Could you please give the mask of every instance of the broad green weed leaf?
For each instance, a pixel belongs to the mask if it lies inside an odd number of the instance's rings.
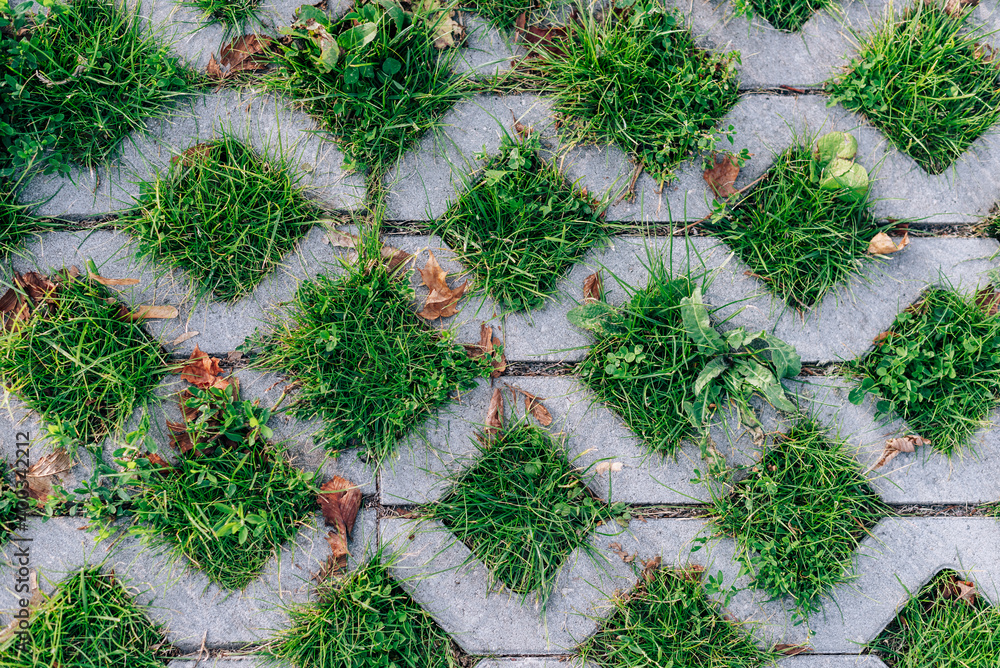
[[[778,378],[789,378],[797,376],[801,371],[801,358],[794,347],[780,339],[766,333],[763,337],[768,344],[771,352],[771,361],[775,368],[775,373]]]
[[[728,364],[726,360],[723,356],[718,356],[710,361],[701,371],[695,382],[694,389],[696,395],[700,395],[707,385],[723,373],[728,368]]]
[[[784,390],[771,371],[756,361],[746,360],[740,360],[737,365],[737,370],[743,377],[746,383],[759,390],[774,407],[786,411],[793,411],[797,408],[785,395]]]
[[[687,334],[698,346],[702,352],[722,352],[724,345],[722,338],[711,326],[708,313],[703,303],[700,287],[696,287],[690,297],[686,297],[681,300],[681,312],[683,324]]]
[[[603,302],[588,302],[568,311],[567,317],[570,323],[578,327],[591,331],[600,335],[607,335],[616,333],[618,329],[614,324],[617,314],[616,310],[611,306]]]

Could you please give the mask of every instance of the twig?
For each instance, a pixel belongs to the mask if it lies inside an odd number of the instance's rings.
[[[643,163],[638,163],[633,171],[629,184],[626,190],[618,197],[613,205],[617,205],[626,198],[631,199],[635,194],[635,186],[638,178],[643,170]]]

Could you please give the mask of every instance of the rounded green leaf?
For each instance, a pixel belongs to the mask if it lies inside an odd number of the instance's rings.
[[[382,71],[389,76],[393,76],[401,70],[402,64],[397,60],[393,58],[387,58],[382,65]]]
[[[823,171],[820,181],[820,188],[830,190],[846,189],[841,199],[859,201],[867,197],[870,182],[866,169],[861,165],[842,159],[834,159]]]

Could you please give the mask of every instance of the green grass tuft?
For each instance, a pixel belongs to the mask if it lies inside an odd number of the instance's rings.
[[[13,186],[7,183],[0,176],[0,258],[6,258],[12,253],[16,251],[21,243],[37,225],[29,213],[30,206],[18,202],[16,190]]]
[[[495,579],[514,592],[525,595],[538,590],[542,601],[550,595],[558,571],[569,554],[579,547],[587,548],[586,540],[599,524],[626,513],[623,503],[608,507],[591,494],[569,461],[564,447],[554,442],[547,432],[533,425],[519,424],[486,438],[476,462],[458,477],[449,493],[428,509],[429,516],[442,522],[484,563]]]
[[[71,160],[90,168],[104,162],[130,133],[145,130],[147,119],[165,116],[169,105],[191,90],[195,75],[183,69],[177,60],[149,34],[146,23],[108,0],[75,0],[71,3],[52,3],[47,18],[38,17],[24,38],[3,40],[7,58],[0,58],[0,96],[9,115],[11,145],[5,148],[32,153],[41,147],[52,150],[44,160],[49,167],[67,171]]]
[[[166,263],[183,270],[196,280],[204,292],[213,292],[216,300],[233,301],[249,294],[309,230],[316,221],[317,210],[306,198],[291,165],[281,156],[261,156],[229,134],[214,142],[193,147],[170,167],[169,173],[143,185],[135,208],[120,217],[118,224],[124,231],[137,237],[139,256]]]
[[[925,293],[919,302],[898,315],[887,337],[870,354],[845,366],[843,371],[860,379],[861,385],[852,392],[852,401],[860,402],[864,392],[871,392],[878,398],[877,409],[881,415],[897,414],[906,421],[910,429],[930,441],[935,449],[949,456],[964,446],[974,432],[989,425],[989,416],[1000,400],[1000,314],[988,316],[974,296],[964,296],[951,290],[933,289]]]
[[[664,666],[696,666],[700,668],[755,668],[774,664],[774,654],[758,648],[749,635],[737,623],[726,620],[708,600],[701,583],[699,571],[682,571],[662,568],[652,572],[649,580],[642,579],[637,588],[626,596],[612,600],[613,612],[594,635],[581,646],[581,659],[605,668],[660,668]]]
[[[133,472],[127,482],[138,487],[130,508],[137,521],[130,530],[150,544],[166,546],[178,556],[185,557],[211,581],[227,589],[240,590],[256,579],[285,542],[291,541],[315,508],[317,491],[311,475],[289,464],[282,449],[267,444],[264,427],[271,413],[248,401],[237,401],[235,383],[226,389],[190,390],[192,396],[186,400],[186,410],[206,418],[197,428],[188,427],[195,447],[180,458],[176,469],[163,471],[143,459],[120,463]]]
[[[17,635],[0,649],[0,666],[7,668],[40,668],[54,666],[65,668],[163,668],[165,661],[159,650],[165,642],[163,629],[152,623],[113,574],[103,574],[95,567],[73,571],[59,584],[56,591],[31,617],[27,646],[19,647]]]
[[[963,578],[954,572],[944,571],[936,576],[906,603],[895,619],[868,647],[892,668],[992,668],[1000,664],[1000,609],[979,598],[974,605],[947,595],[947,590],[954,587],[953,582]]]
[[[797,146],[780,154],[766,177],[735,210],[720,218],[704,222],[703,227],[728,245],[771,290],[796,307],[808,308],[821,301],[825,295],[857,273],[872,257],[867,251],[871,238],[886,227],[875,224],[868,201],[840,199],[843,191],[822,189],[810,180],[810,150]]]
[[[337,57],[328,49],[325,53],[307,30],[293,27],[290,33],[297,37],[275,57],[276,70],[264,79],[265,85],[272,91],[297,101],[331,133],[358,169],[382,170],[389,167],[455,103],[465,95],[460,89],[462,80],[451,72],[456,49],[434,49],[435,29],[446,19],[446,11],[404,12],[397,5],[391,12],[375,2],[358,1],[354,10],[335,22],[315,12],[308,13],[325,33],[338,40]],[[372,38],[365,43],[359,31]]]
[[[836,0],[734,0],[734,6],[737,14],[747,16],[755,14],[767,20],[771,25],[780,30],[791,32],[798,31],[812,16],[815,12],[837,6]]]
[[[470,387],[476,378],[490,374],[489,360],[471,361],[463,348],[455,343],[451,331],[430,329],[411,308],[414,295],[406,274],[394,274],[378,263],[368,269],[356,265],[346,268],[346,274],[333,279],[323,275],[302,284],[288,307],[289,319],[263,338],[255,366],[287,374],[299,387],[289,411],[301,419],[323,418],[325,426],[317,437],[331,453],[358,446],[380,464],[395,450],[397,441],[439,407],[447,403],[451,392]]]
[[[202,12],[205,20],[210,24],[220,24],[230,31],[238,30],[242,32],[246,32],[247,27],[254,22],[261,0],[184,0],[183,4]]]
[[[481,179],[461,196],[442,218],[436,231],[456,253],[456,259],[473,272],[478,284],[503,306],[516,310],[527,310],[541,305],[575,261],[607,237],[600,207],[569,185],[556,167],[543,161],[536,153],[541,147],[537,136],[532,134],[520,142],[506,136],[501,143],[500,152],[486,164]]]
[[[538,0],[471,0],[467,3],[461,3],[460,7],[484,17],[501,30],[513,30],[517,17],[522,13],[529,13],[540,5]]]
[[[738,82],[733,65],[739,54],[714,54],[697,48],[681,14],[675,10],[636,7],[618,12],[608,12],[603,19],[597,19],[587,11],[580,21],[567,23],[568,38],[556,42],[552,50],[539,50],[539,57],[529,61],[528,81],[553,98],[555,111],[565,116],[562,130],[570,142],[612,142],[636,156],[648,173],[660,183],[673,179],[675,167],[692,155],[712,149],[720,136],[714,126],[738,101]]]
[[[695,402],[694,381],[713,356],[700,351],[684,329],[680,308],[681,300],[692,295],[695,285],[688,277],[671,278],[662,266],[653,266],[648,286],[631,294],[630,302],[620,309],[621,323],[617,329],[596,337],[579,369],[580,376],[599,401],[603,401],[624,420],[629,429],[642,439],[650,451],[670,455],[675,454],[682,441],[696,435],[697,431],[684,407],[685,402]],[[626,361],[631,353],[634,362]]]
[[[909,155],[925,170],[934,174],[943,172],[1000,118],[1000,92],[998,64],[987,50],[976,45],[983,37],[983,30],[965,26],[968,13],[955,18],[944,12],[939,2],[926,3],[916,3],[901,21],[884,23],[869,35],[845,73],[827,82],[832,103],[840,102],[847,108],[861,113],[893,142],[899,150]]]
[[[95,447],[106,434],[119,430],[135,408],[146,405],[153,397],[153,391],[165,370],[166,361],[157,343],[145,332],[141,322],[131,322],[123,317],[121,303],[107,303],[115,294],[103,286],[84,278],[72,279],[60,273],[52,306],[37,307],[26,322],[11,323],[10,330],[0,331],[0,379],[30,408],[39,413],[48,425],[50,436],[61,445],[74,448],[78,445]]]
[[[322,585],[319,601],[292,609],[290,628],[278,632],[277,637],[262,649],[261,655],[272,662],[286,662],[297,668],[321,668],[346,666],[404,666],[416,668],[460,668],[448,637],[431,618],[390,575],[381,555],[377,554],[342,579]]]
[[[798,616],[805,617],[820,610],[820,598],[838,584],[850,579],[854,571],[853,558],[861,537],[890,511],[867,484],[856,460],[846,452],[842,443],[829,440],[814,423],[804,422],[798,424],[756,463],[741,471],[747,475],[736,482],[730,495],[714,498],[715,525],[720,531],[735,538],[739,547],[737,559],[753,573],[752,586],[765,591],[774,598],[791,597]]]

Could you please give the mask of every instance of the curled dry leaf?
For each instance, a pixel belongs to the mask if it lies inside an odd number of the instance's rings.
[[[643,579],[648,582],[653,580],[655,571],[660,568],[662,561],[661,556],[657,556],[649,560],[642,560],[643,567],[642,574]]]
[[[177,337],[168,343],[171,345],[178,345],[194,337],[195,336],[199,335],[199,331],[190,331],[182,334]]]
[[[156,453],[145,452],[137,456],[146,459],[158,469],[156,470],[160,473],[176,472],[176,469],[168,462]]]
[[[636,556],[635,554],[629,554],[620,543],[616,542],[609,543],[609,548],[626,563],[631,563],[635,560]]]
[[[515,22],[515,34],[517,41],[521,41],[530,45],[536,45],[556,55],[566,55],[560,44],[568,38],[568,30],[564,27],[546,27],[535,25],[527,26],[527,13],[520,13]]]
[[[945,598],[965,601],[969,606],[975,606],[977,598],[977,593],[975,583],[971,581],[964,581],[960,580],[956,577],[944,585],[941,592]]]
[[[206,68],[206,72],[210,78],[222,81],[231,78],[241,72],[255,72],[265,69],[268,65],[274,49],[275,40],[265,35],[249,34],[238,37],[224,45],[220,51],[218,61],[213,54]]]
[[[335,247],[350,248],[357,248],[361,243],[363,239],[358,236],[334,229],[327,232],[322,241]],[[386,262],[390,272],[394,271],[413,256],[405,251],[383,244],[380,248],[380,257]]]
[[[197,160],[207,158],[210,154],[212,147],[212,143],[200,143],[187,148],[182,154],[171,157],[170,161],[171,165],[175,165],[179,162],[182,162],[182,167],[188,168],[192,166]]]
[[[602,461],[597,464],[594,469],[597,474],[602,474],[610,472],[618,472],[622,470],[625,465],[621,462],[614,462]]]
[[[508,385],[512,392],[521,394],[524,398],[525,412],[526,414],[530,412],[535,419],[543,426],[548,426],[552,424],[553,419],[547,408],[543,405],[538,397],[516,386]]]
[[[171,447],[184,454],[191,452],[194,448],[194,444],[184,424],[168,420],[167,422],[169,442]]]
[[[468,356],[473,359],[479,359],[485,355],[491,357],[492,361],[493,370],[490,375],[491,378],[499,377],[506,369],[507,365],[507,361],[504,354],[496,355],[495,351],[502,345],[502,341],[494,332],[492,327],[483,322],[481,323],[480,340],[479,344],[462,344]]]
[[[725,199],[738,192],[734,187],[735,182],[740,172],[740,168],[735,158],[730,155],[716,153],[713,157],[714,166],[703,171],[703,178],[710,188],[717,199]]]
[[[321,570],[320,577],[321,579],[331,575],[337,576],[347,570],[349,552],[347,546],[345,537],[341,534],[331,530],[325,537],[331,549],[331,555],[325,567]]]
[[[177,318],[179,313],[176,307],[167,305],[139,305],[134,312],[126,313],[126,319],[134,322],[146,319],[170,319]]]
[[[599,271],[585,277],[583,285],[583,294],[585,302],[600,301],[602,297],[603,289],[602,279]]]
[[[210,357],[196,345],[187,362],[180,370],[181,376],[183,380],[201,389],[206,389],[212,387],[223,389],[230,385],[232,381],[220,377],[222,371],[218,358]]]
[[[89,273],[89,279],[106,286],[127,286],[136,285],[140,282],[139,279],[131,278],[118,279],[106,278],[94,273]]]
[[[879,334],[872,340],[874,345],[881,346],[884,341],[889,338],[896,335],[891,331],[884,331]]]
[[[889,254],[897,252],[904,249],[909,243],[909,239],[908,232],[905,232],[898,245],[896,244],[890,236],[883,232],[880,232],[871,239],[868,249],[868,254]]]
[[[335,476],[321,486],[321,492],[318,496],[318,503],[327,525],[336,527],[342,536],[349,537],[353,530],[362,499],[361,489],[343,477]]]
[[[810,647],[806,645],[795,645],[783,643],[780,643],[774,646],[774,651],[781,654],[789,656],[795,656],[810,651]]]
[[[487,428],[484,432],[488,435],[498,433],[503,427],[503,419],[504,407],[502,394],[500,388],[495,388],[488,408],[486,422]]]
[[[28,493],[31,498],[44,503],[49,497],[53,490],[53,483],[58,481],[58,476],[72,468],[73,464],[72,458],[64,448],[59,448],[54,451],[42,457],[29,467],[26,473],[26,480]]]
[[[464,42],[466,35],[465,28],[453,19],[456,14],[454,9],[447,9],[442,6],[441,0],[413,0],[412,5],[415,12],[422,17],[426,24],[434,30],[434,48],[441,50],[458,45]]]
[[[889,439],[886,442],[885,448],[880,458],[871,469],[876,469],[880,468],[892,460],[902,452],[913,453],[916,446],[929,445],[931,443],[928,439],[915,435],[908,435],[908,436]]]
[[[437,261],[432,251],[430,251],[428,260],[424,267],[419,269],[422,279],[422,283],[430,289],[430,293],[425,300],[424,307],[417,315],[428,320],[451,317],[458,311],[457,306],[458,302],[464,294],[468,286],[467,281],[455,289],[450,288],[446,281],[446,274]]]

